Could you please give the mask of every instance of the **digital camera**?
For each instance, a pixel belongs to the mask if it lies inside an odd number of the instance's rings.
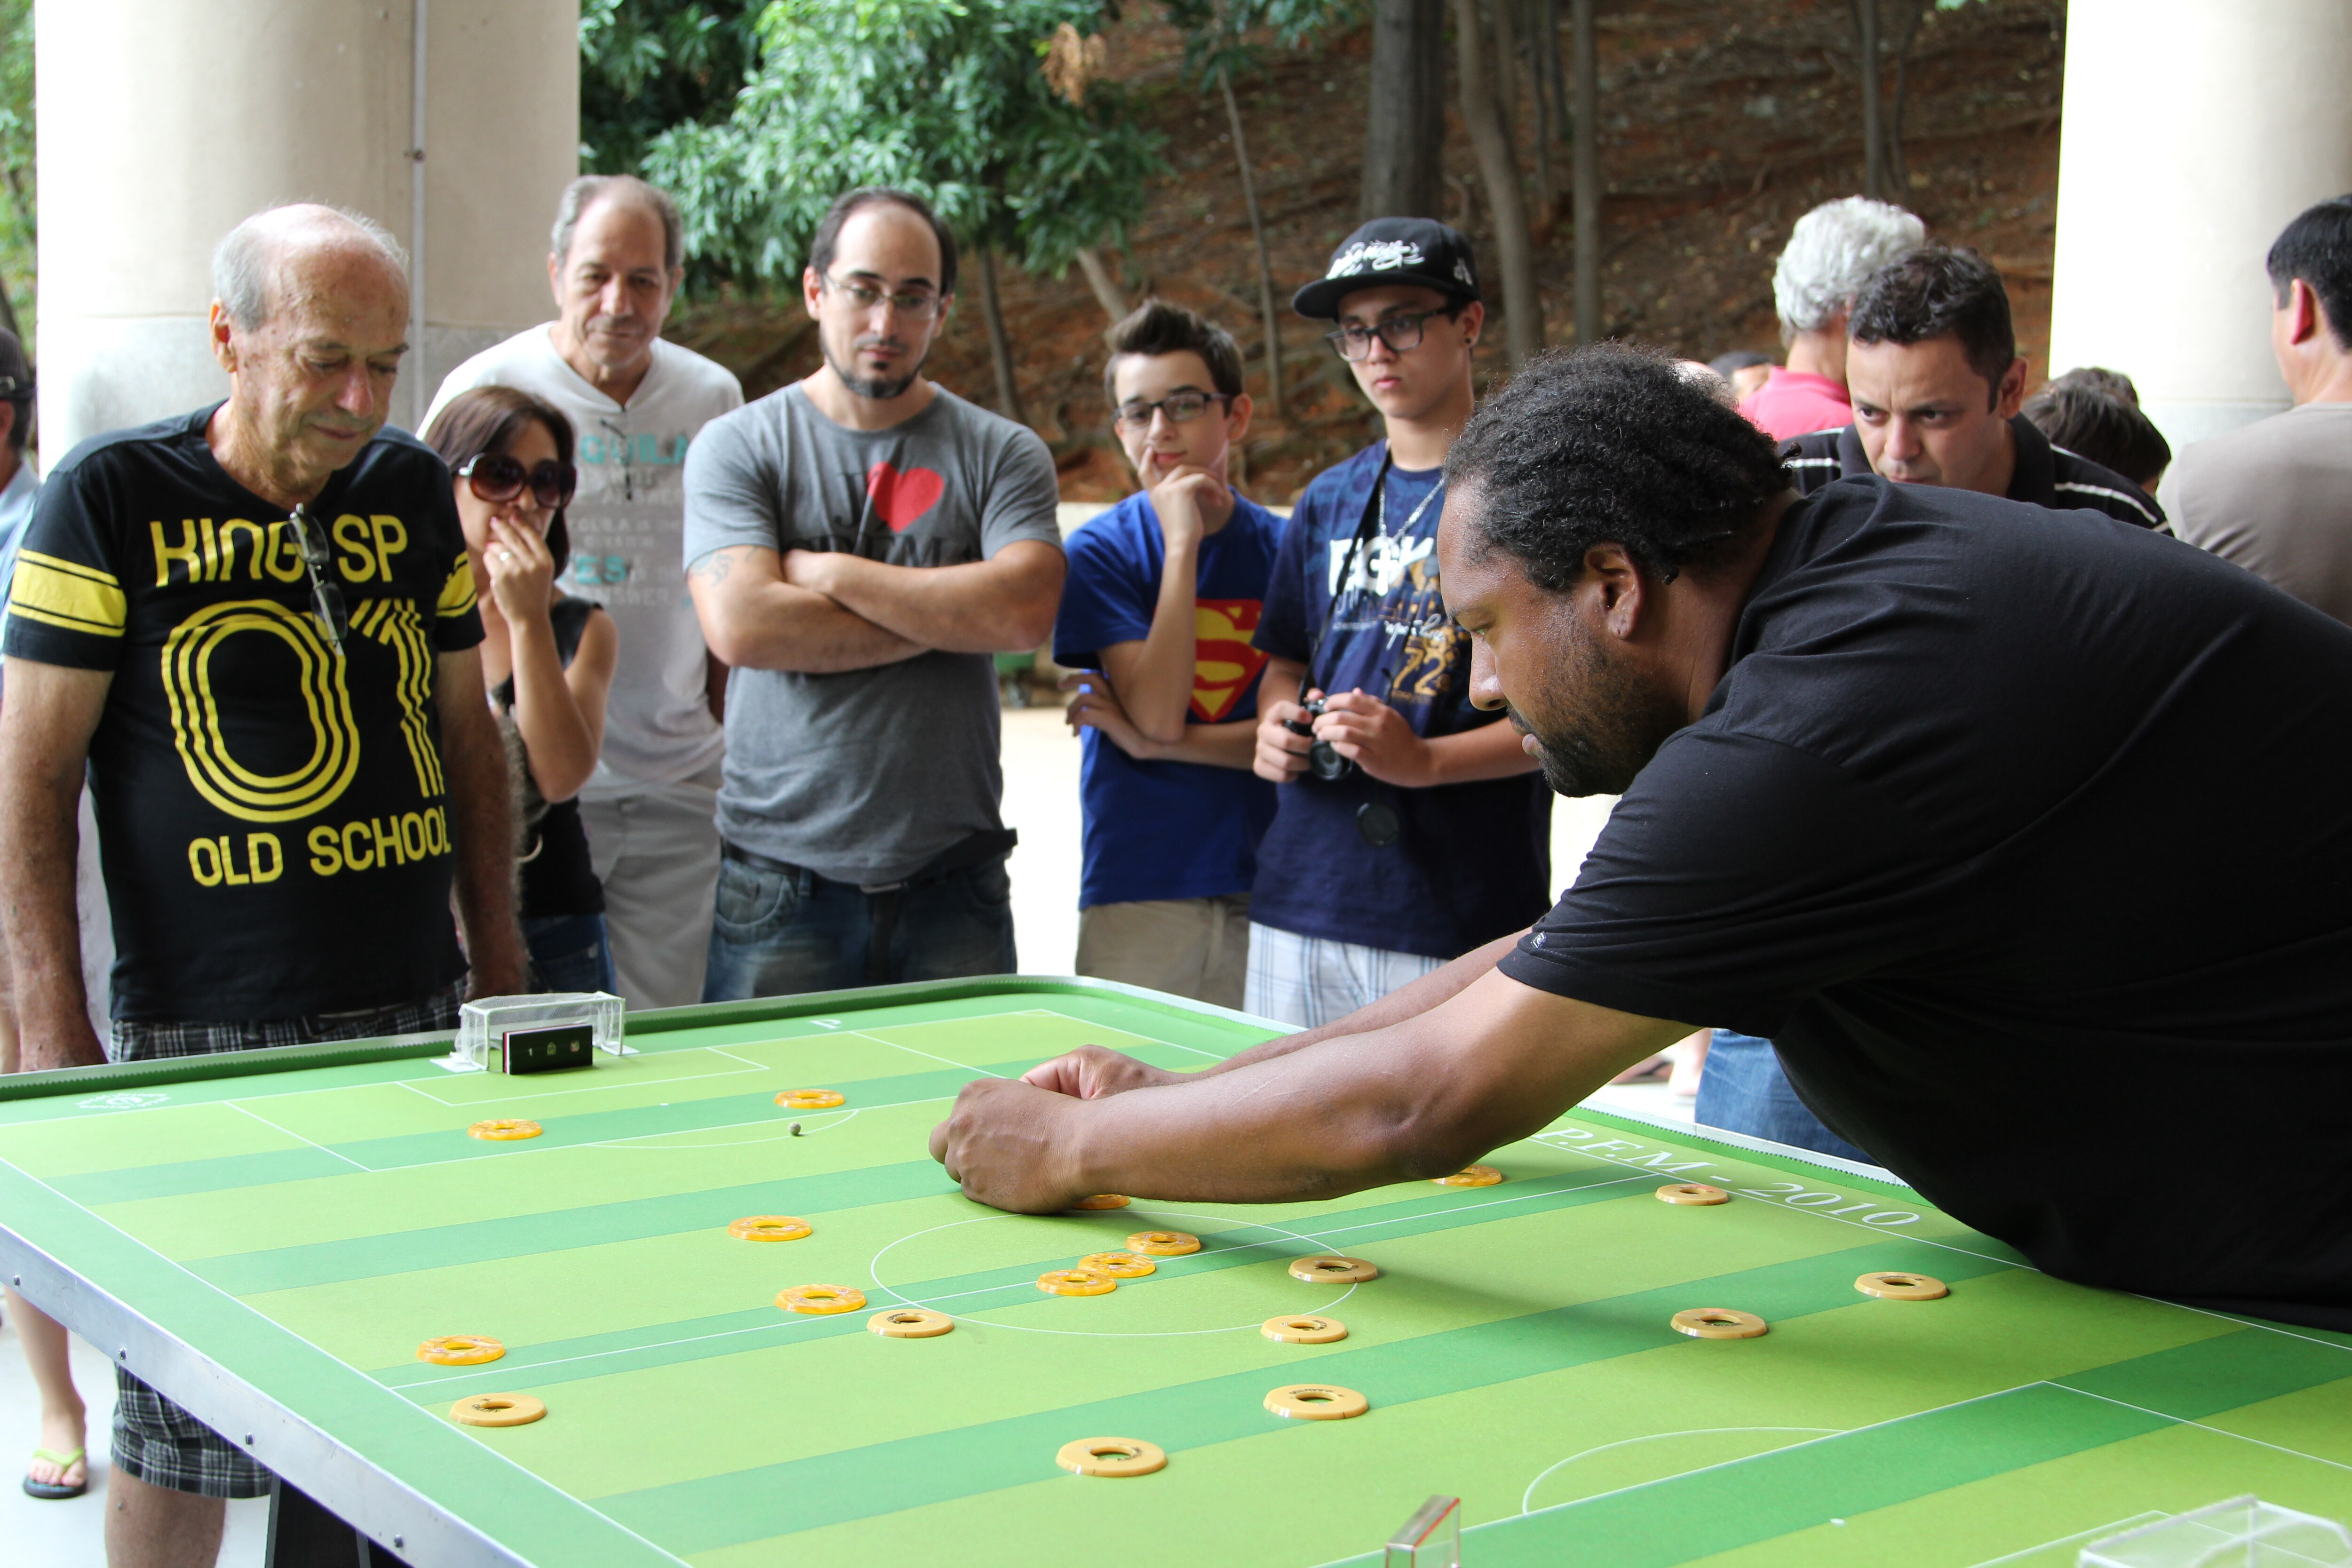
[[[1356,771],[1357,764],[1338,752],[1330,742],[1314,739],[1307,752],[1309,772],[1318,779],[1332,782],[1346,778]],[[1304,717],[1286,722],[1290,732],[1310,738],[1314,732],[1311,721],[1327,710],[1327,702],[1324,698],[1317,697],[1300,701]]]

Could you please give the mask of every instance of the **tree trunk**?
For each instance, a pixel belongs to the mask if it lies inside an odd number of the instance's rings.
[[[1498,114],[1516,163],[1517,132],[1518,126],[1517,82],[1517,48],[1512,6],[1517,0],[1489,0],[1479,8],[1492,21],[1490,29],[1495,48],[1492,81]]]
[[[1557,219],[1557,184],[1552,163],[1553,141],[1559,118],[1559,103],[1556,89],[1558,56],[1556,0],[1529,0],[1529,63],[1536,113],[1535,142],[1538,214],[1535,226],[1539,237],[1547,239]]]
[[[21,345],[24,336],[4,279],[0,279],[0,327],[17,338]]]
[[[1598,151],[1599,112],[1594,0],[1570,0],[1573,68],[1573,189],[1574,220],[1573,287],[1577,340],[1580,344],[1598,342],[1602,331],[1601,296],[1600,280],[1601,185]]]
[[[997,384],[1000,413],[1017,423],[1029,424],[1019,396],[1013,359],[1001,311],[994,247],[984,245],[979,247],[982,289],[982,306],[993,370]]]
[[[1095,297],[1115,325],[1131,312],[1123,290],[1099,254],[1090,247],[1079,247],[1075,255]]]
[[[1360,217],[1403,216],[1444,217],[1444,30],[1445,0],[1373,0],[1373,32],[1360,201]]]
[[[1221,68],[1217,78],[1229,120],[1236,162],[1255,243],[1257,278],[1265,347],[1265,375],[1271,408],[1276,416],[1286,417],[1279,320],[1268,249],[1241,115],[1227,70]]]
[[[1885,200],[1887,192],[1880,81],[1879,19],[1877,0],[1849,0],[1854,25],[1863,110],[1863,138],[1864,149],[1864,195],[1874,199]]]
[[[1897,193],[1908,193],[1908,174],[1902,145],[1907,95],[1907,64],[1921,18],[1932,0],[1906,0],[1908,12],[1896,52],[1894,100],[1886,134],[1886,154],[1890,176]]]
[[[1516,160],[1484,68],[1478,0],[1455,0],[1457,80],[1461,111],[1475,152],[1495,227],[1502,277],[1507,358],[1514,373],[1539,352],[1543,342],[1541,306],[1534,272],[1532,241]]]

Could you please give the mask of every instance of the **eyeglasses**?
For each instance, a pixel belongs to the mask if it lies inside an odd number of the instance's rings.
[[[897,313],[911,321],[925,321],[934,317],[944,297],[933,292],[911,293],[891,293],[857,283],[845,283],[820,274],[821,284],[845,296],[860,310],[870,312],[887,301]]]
[[[299,552],[306,564],[311,590],[311,611],[330,644],[340,656],[348,628],[348,616],[341,588],[325,574],[332,555],[324,530],[308,511],[307,505],[296,505],[289,517]]]
[[[1180,425],[1189,423],[1202,416],[1213,402],[1230,405],[1231,398],[1227,395],[1181,391],[1156,402],[1133,401],[1121,405],[1114,412],[1115,424],[1123,428],[1139,430],[1149,429],[1155,413],[1164,413],[1170,423]]]
[[[520,460],[510,456],[485,454],[476,456],[457,471],[456,477],[467,479],[476,497],[497,505],[515,500],[528,485],[540,506],[551,511],[567,505],[576,492],[577,470],[572,465],[548,459],[527,470]]]
[[[1324,335],[1337,354],[1346,362],[1360,362],[1370,357],[1371,342],[1376,336],[1394,353],[1402,354],[1420,345],[1423,340],[1425,321],[1434,316],[1453,317],[1456,311],[1437,310],[1387,318],[1370,328],[1350,324]]]

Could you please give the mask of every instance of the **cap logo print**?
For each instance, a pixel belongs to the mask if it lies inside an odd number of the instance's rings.
[[[1343,249],[1333,260],[1327,276],[1332,278],[1416,268],[1424,264],[1424,255],[1421,247],[1413,241],[1383,239],[1359,242]]]
[[[1454,264],[1453,274],[1460,281],[1467,287],[1475,289],[1476,286],[1475,278],[1465,259],[1457,258]]]

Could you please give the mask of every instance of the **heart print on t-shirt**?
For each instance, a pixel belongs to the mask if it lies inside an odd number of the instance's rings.
[[[886,460],[876,462],[866,472],[866,489],[877,515],[896,533],[903,532],[937,505],[944,490],[944,479],[937,470],[917,466],[903,472]]]

